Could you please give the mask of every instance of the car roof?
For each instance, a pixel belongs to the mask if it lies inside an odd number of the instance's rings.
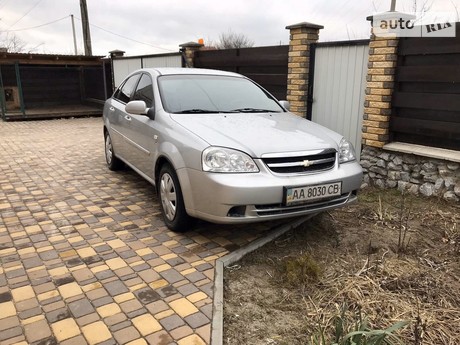
[[[145,68],[138,71],[145,71],[149,72],[153,74],[166,75],[188,75],[192,74],[199,75],[214,75],[223,76],[244,77],[241,75],[236,73],[224,71],[208,69],[194,68],[180,68],[164,67],[159,68]]]

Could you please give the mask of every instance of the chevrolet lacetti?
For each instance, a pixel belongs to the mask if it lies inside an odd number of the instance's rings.
[[[103,111],[106,162],[110,170],[115,170],[125,163],[156,187],[166,225],[174,231],[183,231],[190,227],[190,219],[198,218],[217,223],[238,223],[270,220],[303,215],[337,208],[355,200],[362,178],[362,170],[356,159],[352,144],[340,135],[328,129],[288,112],[289,104],[284,101],[280,102],[253,81],[239,74],[213,70],[181,68],[156,68],[139,70],[129,75],[106,102]]]

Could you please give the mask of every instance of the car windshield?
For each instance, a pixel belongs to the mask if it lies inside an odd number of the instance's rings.
[[[164,108],[167,112],[188,114],[195,113],[223,113],[282,112],[284,111],[273,98],[262,89],[252,82],[244,78],[227,76],[205,75],[167,75],[158,78],[160,93]]]

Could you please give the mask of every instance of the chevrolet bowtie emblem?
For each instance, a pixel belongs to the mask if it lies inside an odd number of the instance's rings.
[[[310,167],[308,166],[312,165],[312,161],[311,163],[309,160],[305,160],[302,162],[304,167]]]

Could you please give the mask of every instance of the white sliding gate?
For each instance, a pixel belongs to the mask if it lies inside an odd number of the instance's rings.
[[[164,67],[182,67],[182,57],[180,53],[172,53],[168,54],[163,54],[151,55],[128,57],[113,58],[113,64],[114,88],[118,87],[120,84],[128,74],[136,70],[141,68]]]
[[[311,120],[335,131],[341,134],[353,143],[359,158],[361,147],[361,137],[364,108],[367,67],[369,47],[367,39],[358,41],[330,42],[314,44],[312,53],[314,57],[313,74],[313,90],[311,110]]]

